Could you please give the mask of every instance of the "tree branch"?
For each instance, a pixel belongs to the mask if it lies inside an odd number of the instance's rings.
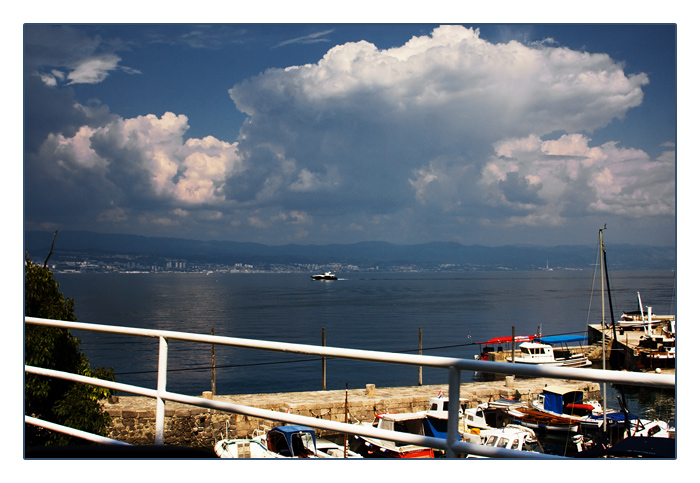
[[[44,263],[44,268],[46,268],[48,263],[48,261],[51,255],[54,254],[54,245],[56,236],[57,236],[58,231],[57,229],[54,233],[52,241],[52,243],[50,251]]]

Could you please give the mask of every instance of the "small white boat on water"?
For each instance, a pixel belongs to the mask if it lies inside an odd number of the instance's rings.
[[[310,277],[314,280],[338,280],[337,276],[331,272],[329,271],[322,274],[313,275]]]
[[[587,340],[587,336],[566,335],[562,336],[536,337],[532,342],[525,342],[520,345],[520,356],[514,358],[514,363],[555,366],[572,367],[584,367],[593,364],[582,352],[573,352],[568,348],[568,344],[574,342],[581,342]],[[553,344],[561,344],[566,347],[561,348],[555,348]],[[509,363],[513,360],[510,356],[505,358]]]

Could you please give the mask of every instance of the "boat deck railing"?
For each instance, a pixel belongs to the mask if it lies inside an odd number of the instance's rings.
[[[161,330],[135,328],[25,317],[25,323],[53,327],[143,337],[158,338],[159,344],[157,387],[153,389],[94,378],[33,366],[25,366],[25,372],[83,383],[156,399],[155,446],[164,446],[165,404],[169,401],[258,418],[311,427],[351,435],[364,436],[443,450],[448,458],[454,458],[461,453],[488,457],[542,459],[556,459],[560,456],[525,452],[467,443],[459,439],[459,405],[449,405],[447,438],[445,439],[379,429],[368,426],[331,421],[169,392],[167,388],[168,341],[175,340],[317,356],[395,364],[440,368],[447,370],[449,397],[458,400],[460,395],[461,371],[477,371],[485,373],[554,378],[665,388],[675,388],[675,375],[627,372],[580,368],[547,367],[436,356],[416,355],[269,341]],[[126,443],[25,416],[25,422],[88,440],[106,444],[122,444]]]

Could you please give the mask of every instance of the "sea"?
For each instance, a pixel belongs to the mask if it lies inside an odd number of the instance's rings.
[[[471,359],[479,353],[479,343],[500,336],[533,334],[539,331],[544,335],[586,334],[588,324],[601,323],[601,298],[599,272],[588,270],[421,272],[339,272],[337,281],[313,281],[308,273],[56,273],[61,292],[75,301],[75,316],[81,322],[216,335],[284,342],[321,345],[325,337],[326,346],[417,354],[420,334],[423,354]],[[323,389],[323,375],[320,357],[220,346],[214,347],[216,395],[314,391]],[[113,367],[116,381],[153,388],[157,387],[158,339],[73,330],[93,367]],[[634,270],[609,273],[614,317],[638,308],[637,291],[645,306],[650,305],[656,314],[676,314],[676,272]],[[418,385],[418,367],[328,358],[326,365],[326,390],[361,389],[369,383],[381,388]],[[212,345],[170,340],[167,383],[168,390],[195,396],[211,389]],[[607,391],[612,400],[624,390],[630,410],[640,417],[666,420],[676,425],[676,391],[645,388],[620,388],[612,384]],[[423,367],[422,378],[423,385],[448,385],[447,370]],[[460,379],[465,383],[493,376],[464,371]],[[604,305],[608,321],[610,316],[607,298]]]

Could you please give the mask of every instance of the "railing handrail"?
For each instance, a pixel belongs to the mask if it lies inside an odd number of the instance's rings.
[[[40,325],[74,329],[178,340],[301,354],[340,358],[443,368],[454,367],[458,369],[491,373],[537,377],[563,378],[576,380],[671,388],[675,387],[675,376],[666,374],[626,372],[619,371],[579,368],[531,366],[529,365],[424,355],[418,355],[314,345],[269,341],[154,329],[147,329],[76,322],[30,317],[25,317],[26,322]]]
[[[29,317],[25,317],[25,323],[54,327],[158,338],[160,342],[158,377],[158,386],[156,390],[42,368],[25,365],[25,372],[61,378],[156,398],[156,445],[163,445],[165,400],[192,405],[307,426],[446,450],[448,457],[454,457],[458,452],[487,456],[514,458],[550,458],[554,456],[495,448],[458,441],[458,405],[449,405],[447,439],[443,439],[384,430],[366,426],[336,422],[194,397],[166,391],[167,357],[167,339],[178,340],[329,357],[441,368],[449,370],[449,395],[459,401],[460,389],[460,371],[465,370],[539,377],[545,377],[663,387],[675,387],[675,376],[598,370],[578,368],[546,367],[435,356],[416,355],[248,339],[173,331],[115,326]]]
[[[295,414],[264,409],[170,392],[157,393],[156,390],[59,371],[31,366],[25,366],[25,371],[28,373],[78,382],[141,395],[210,409],[241,414],[262,419],[280,421],[291,424],[297,424],[337,432],[364,436],[444,450],[448,449],[447,440],[433,437],[380,429],[370,426],[338,422]],[[483,456],[526,459],[535,457],[547,459],[561,459],[562,457],[553,455],[529,453],[521,451],[478,445],[470,443],[463,443],[461,452]],[[96,436],[76,430],[67,431],[55,424],[25,416],[26,422],[97,442],[100,437],[92,438],[87,436]]]

